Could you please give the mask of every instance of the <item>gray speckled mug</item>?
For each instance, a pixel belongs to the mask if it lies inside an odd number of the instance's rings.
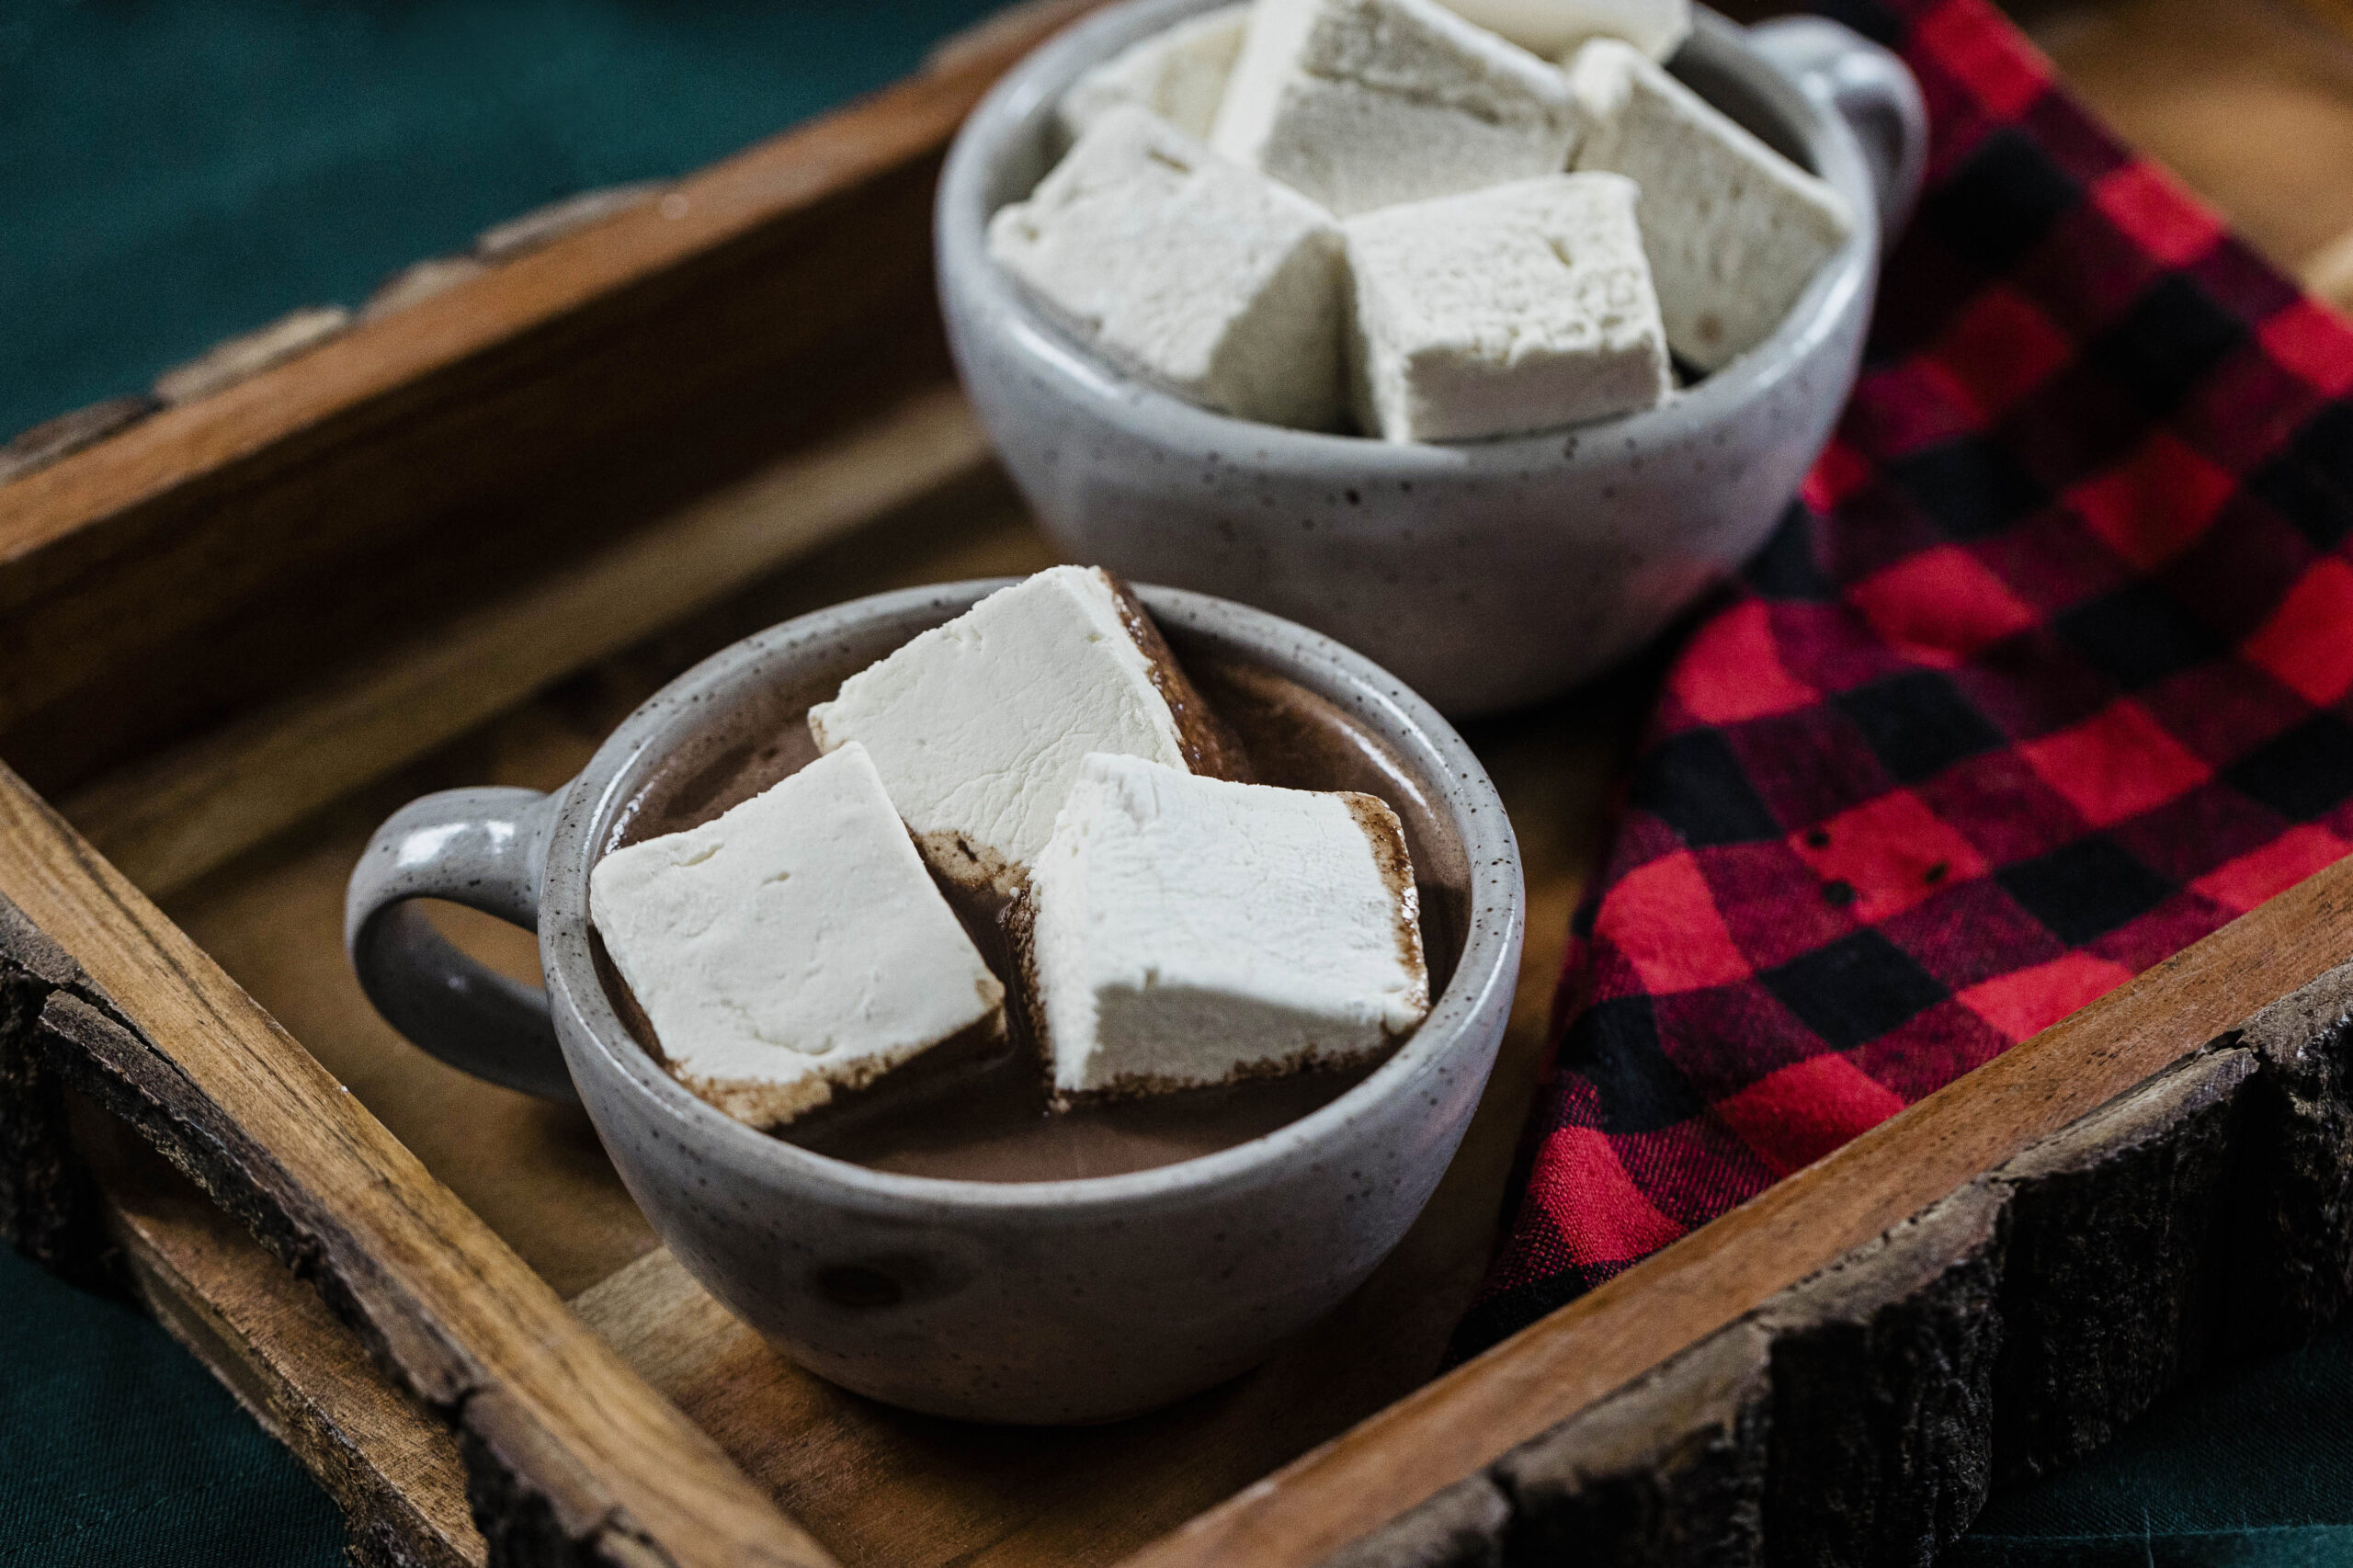
[[[1008,472],[1068,555],[1130,575],[1228,596],[1303,621],[1367,653],[1450,714],[1490,711],[1553,695],[1636,648],[1762,544],[1819,450],[1852,386],[1875,288],[1881,235],[1898,229],[1916,189],[1926,152],[1926,121],[1916,86],[1896,57],[1832,21],[1799,17],[1745,29],[1708,12],[1670,67],[1705,97],[1842,191],[1859,216],[1858,228],[1767,343],[1655,409],[1541,435],[1453,444],[1394,444],[1257,425],[1205,410],[1123,374],[1053,325],[987,257],[984,227],[995,210],[1026,195],[1051,163],[1053,105],[1078,74],[1129,44],[1222,0],[1125,0],[1065,30],[1007,74],[965,122],[944,168],[935,213],[938,283],[963,384]]]
[[[781,686],[822,699],[842,679],[1004,585],[981,581],[883,595],[797,619],[734,645],[670,684],[617,728],[580,776],[556,793],[467,789],[422,798],[388,819],[352,873],[346,944],[364,988],[381,1012],[421,1047],[483,1076],[542,1095],[579,1097],[626,1185],[666,1244],[711,1293],[794,1359],[848,1388],[926,1413],[1035,1424],[1108,1419],[1164,1403],[1243,1370],[1343,1299],[1403,1237],[1451,1159],[1490,1070],[1509,1008],[1522,938],[1523,894],[1517,845],[1492,785],[1461,740],[1426,703],[1358,653],[1268,614],[1186,592],[1138,589],[1181,658],[1216,659],[1274,672],[1336,707],[1377,741],[1384,792],[1408,824],[1421,881],[1449,905],[1452,969],[1426,1021],[1379,1070],[1325,1107],[1269,1134],[1214,1153],[1131,1176],[1004,1185],[877,1172],[806,1151],[733,1121],[683,1089],[630,1035],[597,974],[586,914],[588,869],[623,830],[630,804],[665,765],[680,763],[736,699]],[[538,929],[545,992],[498,977],[449,947],[406,901],[449,899]]]

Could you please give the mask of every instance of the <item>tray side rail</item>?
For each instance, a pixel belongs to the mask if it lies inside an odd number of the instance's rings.
[[[940,156],[964,115],[1007,65],[1095,0],[1035,0],[983,25],[904,81],[693,174],[664,192],[222,391],[164,412],[0,488],[0,755],[51,796],[262,704],[313,671],[423,628],[756,472],[781,449],[825,440],[852,412],[949,379],[930,267],[930,202]]]
[[[80,1093],[135,1130],[316,1290],[399,1386],[457,1429],[472,1506],[494,1563],[733,1564],[761,1568],[832,1568],[833,1560],[566,1308],[548,1287],[226,975],[12,774],[0,768],[0,1075],[27,1093],[0,1108],[0,1142],[19,1163],[0,1176],[0,1210],[20,1246],[90,1277],[107,1272],[95,1187],[74,1164],[63,1119],[63,1091]]]
[[[2086,1456],[2179,1381],[2210,1366],[2302,1342],[2353,1304],[2353,858],[2328,869],[1760,1196],[1129,1558],[1127,1567],[1418,1568],[1550,1562],[1760,1565],[1926,1562],[1969,1527],[1994,1483],[2033,1479]]]

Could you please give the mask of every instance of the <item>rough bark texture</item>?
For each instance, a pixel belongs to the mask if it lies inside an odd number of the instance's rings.
[[[1759,1562],[1770,1388],[1768,1336],[1754,1324],[1741,1323],[1717,1334],[1564,1424],[1506,1455],[1492,1471],[1515,1506],[1505,1560],[1516,1568],[1574,1561],[1633,1565],[1702,1564],[1709,1568],[1746,1568]]]
[[[2210,1356],[2222,1281],[2237,1102],[2256,1064],[2254,1052],[2234,1049],[2195,1056],[2002,1166],[1994,1179],[2010,1193],[2010,1232],[2001,1298],[2004,1341],[1996,1374],[1995,1449],[1996,1475],[2005,1483],[2044,1475],[2093,1451]]]
[[[97,1188],[70,1141],[63,1086],[42,1044],[38,1025],[42,1008],[53,993],[87,988],[78,967],[5,899],[0,899],[0,1232],[18,1251],[72,1283],[109,1295],[124,1295],[128,1286],[106,1226]]]
[[[1771,1335],[1771,1434],[1764,1510],[1766,1562],[1801,1568],[1851,1564],[1925,1564],[1966,1528],[1983,1505],[1990,1479],[1993,1373],[2002,1333],[1998,1301],[2004,1239],[2003,1193],[1974,1184],[1768,1303],[1755,1320]]]
[[[354,318],[350,310],[338,304],[300,308],[254,331],[220,342],[198,358],[162,372],[152,387],[153,395],[165,405],[178,406],[221,392],[308,352],[346,331]]]
[[[1488,1475],[1477,1473],[1438,1494],[1372,1535],[1352,1544],[1329,1560],[1326,1568],[1499,1568],[1504,1562],[1504,1533],[1512,1513],[1511,1504]]]
[[[0,485],[65,458],[148,416],[163,405],[153,396],[140,394],[113,398],[68,412],[21,432],[0,448]]]
[[[2330,972],[2254,1016],[2239,1032],[2239,1042],[2257,1057],[2261,1068],[2245,1093],[2244,1204],[2233,1220],[2243,1249],[2230,1286],[2228,1354],[2259,1354],[2301,1344],[2337,1319],[2353,1301],[2353,963]]]
[[[505,1354],[497,1346],[465,1341],[425,1310],[402,1266],[414,1260],[359,1252],[334,1195],[311,1188],[199,1085],[188,1066],[126,1023],[132,1014],[94,1005],[97,986],[9,907],[0,931],[0,971],[9,978],[9,1038],[55,1075],[54,1084],[88,1097],[143,1137],[317,1292],[331,1312],[354,1332],[389,1377],[456,1427],[468,1471],[468,1489],[493,1564],[642,1564],[706,1561],[821,1568],[831,1560],[744,1482],[700,1435],[637,1385],[608,1381],[577,1391],[573,1408],[551,1409],[513,1395],[494,1369]],[[613,1473],[614,1457],[590,1458],[578,1423],[585,1418],[629,1431],[663,1479],[711,1467],[707,1506],[657,1543],[622,1499],[631,1489],[671,1506],[644,1478]],[[532,1305],[500,1294],[495,1279],[480,1273],[478,1290],[495,1318],[538,1318]],[[404,1544],[371,1534],[356,1545],[360,1561],[407,1562],[417,1556]],[[30,1160],[6,1173],[14,1193],[40,1192],[40,1165]],[[571,1323],[581,1338],[566,1363],[601,1363],[605,1351]],[[419,1220],[448,1195],[419,1187],[405,1209]],[[409,1240],[423,1248],[455,1244],[428,1231]],[[530,1355],[553,1330],[543,1323],[529,1330]],[[47,1210],[17,1199],[14,1212],[37,1218]],[[376,1181],[391,1183],[403,1175],[376,1166]],[[215,1013],[226,1036],[241,1023]],[[278,1079],[290,1093],[316,1087]],[[586,1381],[595,1383],[599,1367],[582,1366]],[[199,978],[177,972],[169,983],[191,983]]]

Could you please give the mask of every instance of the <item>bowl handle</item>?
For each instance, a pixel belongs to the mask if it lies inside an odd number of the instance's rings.
[[[1892,246],[1910,215],[1922,182],[1927,150],[1927,119],[1922,94],[1911,72],[1894,53],[1826,17],[1797,16],[1765,21],[1750,30],[1754,46],[1811,97],[1841,116],[1853,131],[1870,165],[1876,195],[1882,251]]]
[[[577,1096],[557,1042],[545,992],[495,972],[460,951],[440,936],[408,901],[422,897],[447,899],[498,916],[527,929],[537,929],[539,887],[556,798],[522,789],[478,788],[440,792],[412,801],[380,826],[348,881],[345,926],[347,952],[363,990],[381,1015],[411,1040],[444,1062],[487,1080],[550,1099],[574,1101]]]

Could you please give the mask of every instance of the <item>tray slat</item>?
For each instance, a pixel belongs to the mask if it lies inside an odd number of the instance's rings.
[[[0,489],[0,750],[35,786],[56,794],[282,691],[290,673],[335,665],[360,643],[393,642],[548,562],[569,559],[754,472],[778,453],[948,369],[929,273],[929,201],[939,156],[958,122],[1005,66],[1092,0],[1050,0],[1021,9],[906,81],[699,172],[665,194],[350,333],[254,379],[163,414]]]
[[[203,736],[110,773],[69,797],[63,810],[96,846],[152,896],[165,897],[344,793],[461,735],[561,676],[621,650],[887,512],[984,472],[988,450],[963,399],[944,381],[919,390],[866,420],[631,533],[581,562]]]
[[[168,1331],[212,1369],[274,1437],[288,1445],[335,1498],[364,1568],[482,1568],[487,1548],[468,1510],[461,1459],[449,1427],[427,1415],[374,1369],[358,1339],[329,1312],[319,1295],[266,1253],[250,1234],[152,1151],[94,1112],[74,1128],[77,1145],[97,1168],[110,1224],[141,1299]]]
[[[832,1559],[740,1473],[722,1453],[566,1311],[552,1291],[196,946],[9,773],[0,769],[0,892],[85,973],[85,983],[51,992],[39,1017],[55,1071],[146,1136],[305,1276],[414,1395],[458,1426],[481,1518],[515,1551],[612,1559],[655,1540],[676,1563],[831,1564]]]
[[[1305,1568],[1529,1441],[1893,1230],[2157,1074],[2181,1063],[2268,1004],[2312,983],[2353,953],[2353,858],[2316,874],[2110,994],[2018,1046],[1437,1381],[1426,1386],[1132,1559],[1132,1568],[1199,1568],[1244,1561],[1271,1568]],[[2088,1308],[2074,1298],[2052,1303],[2054,1321],[2073,1321]]]

